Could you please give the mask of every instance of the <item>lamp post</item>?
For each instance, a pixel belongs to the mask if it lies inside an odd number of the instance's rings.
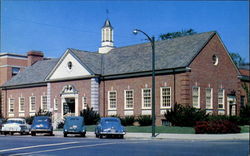
[[[148,39],[150,41],[152,49],[152,137],[155,137],[155,119],[156,121],[155,112],[155,39],[153,35],[153,37],[149,37],[146,33],[138,29],[136,29],[132,32],[136,35],[139,32],[143,33]]]

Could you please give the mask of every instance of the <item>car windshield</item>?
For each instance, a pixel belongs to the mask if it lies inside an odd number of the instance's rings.
[[[40,119],[36,119],[35,122],[38,123],[45,122],[49,122],[49,118],[38,118]]]
[[[102,121],[102,124],[109,124],[107,125],[111,124],[115,124],[115,125],[119,124],[119,121],[115,119],[106,119]]]
[[[7,123],[14,123],[21,124],[25,124],[24,121],[20,120],[8,120]]]
[[[71,123],[81,123],[82,122],[81,118],[68,118],[66,121],[66,122]]]

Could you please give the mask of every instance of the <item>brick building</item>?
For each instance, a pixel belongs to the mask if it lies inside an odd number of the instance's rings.
[[[32,116],[41,108],[53,112],[53,117],[54,121],[60,120],[66,115],[79,115],[80,110],[85,109],[87,104],[103,116],[118,115],[120,116],[133,115],[137,116],[151,114],[151,47],[150,43],[139,44],[130,46],[115,48],[113,42],[113,29],[109,20],[106,20],[102,30],[102,45],[98,52],[90,52],[68,48],[60,58],[39,61],[27,68],[2,86],[3,92],[3,111],[5,117],[17,117]],[[165,112],[173,107],[175,103],[192,106],[198,108],[206,109],[208,113],[215,114],[238,115],[242,96],[245,94],[241,86],[240,72],[231,59],[226,49],[217,32],[213,31],[177,38],[170,40],[158,41],[155,43],[156,63],[156,122],[159,126]]]

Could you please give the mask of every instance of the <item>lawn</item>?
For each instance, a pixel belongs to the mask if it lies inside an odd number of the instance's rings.
[[[156,126],[156,133],[167,133],[184,134],[195,134],[195,131],[193,127],[185,127],[167,126]],[[151,133],[151,126],[127,126],[125,127],[127,132],[140,133]],[[247,125],[243,126],[239,126],[241,127],[241,133],[248,133],[249,131],[249,126]],[[93,132],[95,129],[96,125],[87,125],[86,128],[87,131]]]

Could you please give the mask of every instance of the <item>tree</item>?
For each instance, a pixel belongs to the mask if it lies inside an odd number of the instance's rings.
[[[173,39],[179,37],[191,35],[198,33],[196,32],[192,29],[187,29],[189,30],[184,30],[176,32],[166,33],[167,34],[162,34],[159,36],[160,40],[166,40]]]
[[[242,64],[245,64],[245,59],[240,56],[239,53],[236,53],[232,52],[228,54],[230,54],[230,56],[237,67],[238,67]]]

